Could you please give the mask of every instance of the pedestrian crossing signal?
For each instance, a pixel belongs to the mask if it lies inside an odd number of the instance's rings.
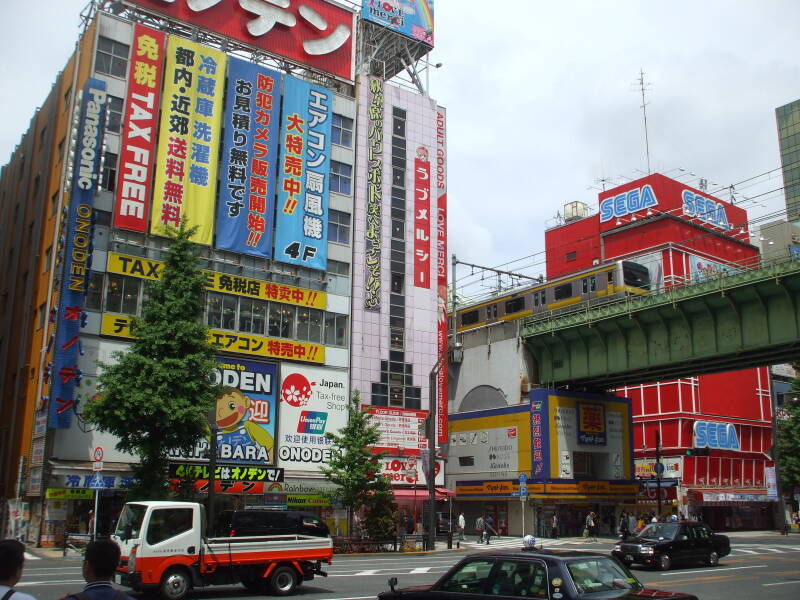
[[[686,456],[707,456],[711,453],[709,448],[692,448],[685,451]]]

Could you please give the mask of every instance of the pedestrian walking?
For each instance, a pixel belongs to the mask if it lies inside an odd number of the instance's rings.
[[[465,517],[463,511],[459,515],[457,523],[459,532],[459,540],[465,540],[465,532],[466,522]]]
[[[12,539],[0,540],[0,600],[36,600],[31,595],[14,590],[13,586],[17,584],[22,576],[24,565],[25,556],[24,555],[25,547],[20,541]]]
[[[554,512],[553,516],[552,514],[550,525],[551,525],[551,539],[558,539],[558,531],[559,521],[558,514]]]
[[[483,515],[479,515],[475,522],[475,526],[476,532],[478,536],[477,543],[482,543],[484,538],[485,526],[485,521]]]
[[[83,577],[87,583],[81,592],[66,595],[60,600],[133,600],[126,592],[112,588],[111,581],[116,571],[120,558],[120,550],[118,545],[113,541],[106,539],[91,542],[87,545],[82,570]]]
[[[618,533],[621,539],[624,540],[628,538],[630,533],[628,516],[624,510],[621,514],[618,527]]]
[[[587,515],[585,522],[585,537],[589,540],[597,541],[596,520],[596,513],[590,511]]]
[[[484,520],[484,536],[485,542],[488,546],[492,535],[498,535],[496,531],[493,526],[494,524],[494,520],[492,516],[488,515]]]

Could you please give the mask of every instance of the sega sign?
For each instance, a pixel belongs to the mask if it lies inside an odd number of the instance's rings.
[[[693,429],[693,445],[697,448],[709,448],[740,451],[740,445],[734,424],[729,423],[710,421],[695,421]]]
[[[688,190],[682,191],[683,209],[683,215],[696,218],[706,223],[726,231],[733,227],[729,222],[723,204],[710,199]]]
[[[658,205],[658,201],[651,185],[647,184],[639,188],[634,189],[603,200],[600,205],[600,221],[601,223],[633,213],[637,211],[649,208]]]

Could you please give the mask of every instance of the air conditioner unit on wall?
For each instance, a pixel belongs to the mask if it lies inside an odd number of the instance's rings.
[[[595,266],[600,264],[600,259],[596,258],[592,260],[592,265]]]

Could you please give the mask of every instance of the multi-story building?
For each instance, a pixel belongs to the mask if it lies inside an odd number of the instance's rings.
[[[217,422],[218,482],[223,504],[247,505],[266,501],[315,510],[341,531],[344,515],[321,493],[331,488],[318,471],[329,455],[329,443],[322,434],[342,428],[351,391],[360,390],[363,403],[407,410],[424,419],[428,405],[428,373],[441,350],[437,329],[445,234],[444,112],[426,93],[415,67],[432,47],[432,22],[392,19],[365,2],[362,12],[324,0],[272,9],[284,16],[274,22],[228,1],[190,10],[186,1],[132,0],[108,5],[85,23],[78,45],[1,176],[0,201],[4,279],[0,410],[7,427],[0,441],[0,486],[16,534],[24,524],[28,539],[57,545],[66,533],[86,531],[94,490],[101,494],[97,531],[108,532],[123,500],[135,457],[117,450],[113,436],[95,430],[81,418],[82,408],[97,391],[98,362],[107,362],[129,345],[131,316],[141,315],[150,282],[159,278],[167,242],[162,228],[189,218],[207,275],[205,320],[218,353],[218,378],[246,408],[234,422]],[[194,478],[203,491],[209,442],[203,439],[191,453],[172,452],[169,478]],[[406,69],[415,74],[416,88],[389,81]],[[380,389],[397,367],[403,379]],[[420,455],[418,434],[412,451]]]
[[[788,222],[793,223],[800,221],[800,99],[779,107],[775,108],[784,185],[784,190]]]

